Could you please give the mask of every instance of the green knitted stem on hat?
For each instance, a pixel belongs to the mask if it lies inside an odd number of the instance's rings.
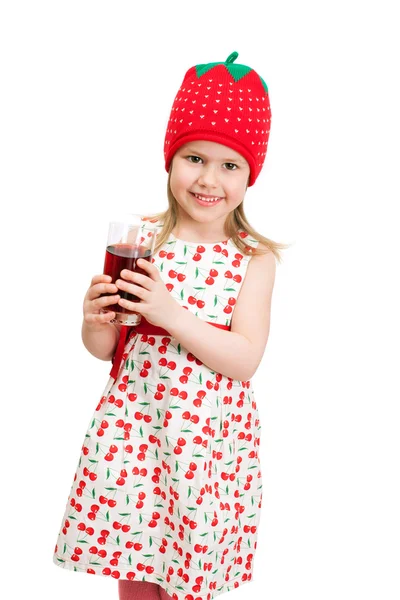
[[[233,64],[234,60],[238,57],[238,52],[233,52],[228,57],[225,62],[217,62],[205,64],[196,65],[196,74],[198,78],[208,72],[215,67],[219,65],[225,65],[235,82],[237,82],[253,69],[245,65],[237,64]],[[258,75],[261,81],[266,93],[268,93],[268,88],[264,80]]]

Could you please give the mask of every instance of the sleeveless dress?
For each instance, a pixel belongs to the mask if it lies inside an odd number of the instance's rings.
[[[59,532],[53,556],[54,563],[61,568],[119,579],[156,582],[175,600],[209,600],[252,580],[262,501],[262,474],[258,450],[261,426],[251,380],[239,381],[213,371],[188,351],[172,336],[139,334],[133,331],[125,345],[122,363],[116,378],[110,377],[87,428]],[[152,259],[169,291],[180,304],[207,322],[229,325],[251,256],[242,255],[230,239],[217,243],[191,243],[178,239],[172,234]],[[258,242],[239,229],[248,246],[256,247]],[[158,235],[163,225],[156,221]]]

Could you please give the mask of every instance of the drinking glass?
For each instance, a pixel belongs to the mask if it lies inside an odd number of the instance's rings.
[[[156,225],[139,214],[129,214],[119,221],[113,221],[109,223],[108,238],[103,273],[112,277],[112,284],[118,279],[123,279],[120,271],[127,269],[148,276],[147,272],[137,266],[137,261],[140,257],[150,262],[153,256],[156,239]],[[142,316],[137,312],[128,310],[117,303],[101,309],[102,313],[113,311],[117,315],[109,322],[132,326],[139,325]],[[119,297],[135,302],[140,302],[140,298],[123,290],[118,289]],[[108,296],[115,295],[115,293],[105,293],[101,296]]]

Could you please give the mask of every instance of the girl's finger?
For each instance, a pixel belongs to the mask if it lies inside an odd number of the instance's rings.
[[[102,296],[104,297],[97,298],[92,301],[92,305],[97,309],[100,308],[117,303],[120,298],[120,295],[116,294],[118,295],[110,296]]]
[[[88,296],[88,300],[93,300],[100,297],[101,294],[106,293],[113,293],[118,292],[118,289],[116,285],[111,283],[98,283],[93,286],[89,289]]]
[[[94,276],[91,281],[91,287],[96,284],[102,282],[110,282],[112,281],[112,277],[108,275],[100,274]]]
[[[143,304],[139,302],[134,302],[126,300],[127,299],[120,298],[119,302],[117,303],[128,310],[135,312],[141,312],[141,310],[138,309],[143,307]]]
[[[96,313],[98,314],[90,313],[85,315],[85,322],[90,326],[92,326],[98,324],[105,324],[115,318],[115,312],[111,311],[107,311],[106,313]]]

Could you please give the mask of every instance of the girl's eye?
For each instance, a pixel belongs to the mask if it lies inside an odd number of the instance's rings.
[[[227,165],[230,167],[227,169],[232,171],[237,169],[238,168],[236,164],[232,163],[224,163]],[[192,162],[193,162],[191,159],[197,159],[200,161],[202,161],[202,159],[200,157],[192,155],[191,155],[187,157],[191,163]],[[196,160],[194,162],[195,163],[193,164],[198,164],[200,163]]]

